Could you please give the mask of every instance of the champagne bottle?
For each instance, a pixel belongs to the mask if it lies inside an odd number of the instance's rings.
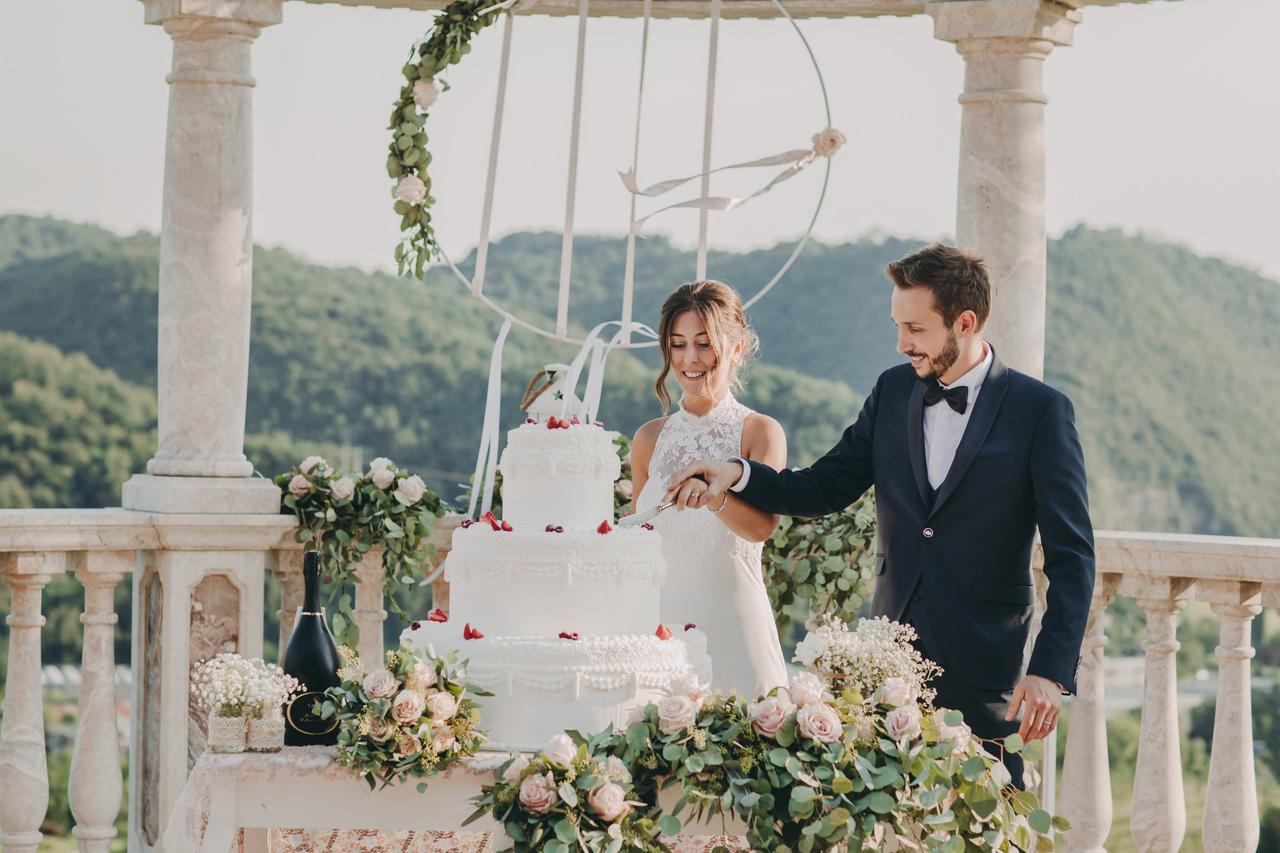
[[[336,718],[322,719],[318,708],[325,700],[325,689],[339,685],[338,672],[340,661],[322,609],[319,605],[320,555],[319,551],[307,551],[304,556],[303,576],[305,589],[303,605],[297,616],[284,656],[283,670],[305,685],[305,692],[293,698],[285,707],[285,744],[291,746],[332,745],[336,743],[338,724]]]

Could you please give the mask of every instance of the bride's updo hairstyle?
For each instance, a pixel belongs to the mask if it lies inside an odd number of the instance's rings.
[[[736,390],[741,386],[738,370],[757,352],[759,345],[755,332],[747,323],[742,300],[736,291],[726,283],[716,280],[702,280],[681,285],[666,300],[661,308],[658,337],[663,364],[655,383],[655,391],[663,406],[664,415],[672,404],[665,383],[672,366],[670,337],[677,317],[686,311],[693,311],[698,315],[710,339],[711,346],[716,356],[718,370],[726,366],[724,360],[725,354],[732,351],[740,342],[745,344],[736,362],[728,365],[731,387]]]

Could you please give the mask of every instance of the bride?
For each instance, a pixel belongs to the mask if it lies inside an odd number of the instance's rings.
[[[683,285],[669,296],[662,307],[658,332],[663,365],[654,385],[665,415],[641,426],[633,439],[631,460],[637,512],[655,507],[667,492],[669,481],[690,463],[704,459],[741,457],[760,461],[778,470],[786,465],[786,437],[776,420],[748,409],[733,396],[741,367],[758,346],[754,331],[747,325],[741,299],[731,287],[719,281],[707,280]],[[662,621],[693,622],[708,636],[715,688],[754,698],[788,681],[773,614],[764,584],[761,559],[763,544],[774,532],[779,518],[747,504],[728,492],[723,503],[689,511],[660,513],[653,522],[662,535],[662,549],[668,570],[662,593]],[[672,374],[683,395],[675,413],[665,416],[671,405],[665,382]],[[679,508],[704,485],[695,479],[685,485],[678,495]]]

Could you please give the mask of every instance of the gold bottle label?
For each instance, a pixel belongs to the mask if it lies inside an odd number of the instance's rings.
[[[286,721],[289,727],[295,731],[308,736],[319,736],[333,732],[339,725],[336,716],[327,720],[321,718],[318,712],[320,704],[327,698],[323,692],[307,692],[295,696],[286,707]]]

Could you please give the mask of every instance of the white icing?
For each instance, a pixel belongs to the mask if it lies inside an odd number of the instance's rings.
[[[613,522],[613,488],[621,469],[613,441],[618,434],[592,425],[572,425],[566,429],[549,429],[543,424],[525,424],[508,432],[508,439],[499,467],[503,475],[503,517],[514,526],[542,529],[549,524],[572,530],[594,529],[603,521]]]
[[[660,586],[666,574],[658,533],[642,529],[615,529],[605,535],[595,531],[555,533],[495,530],[481,522],[455,532],[446,570],[451,590],[451,610],[457,617],[500,635],[554,635],[562,631],[589,633],[646,633],[658,623]]]

